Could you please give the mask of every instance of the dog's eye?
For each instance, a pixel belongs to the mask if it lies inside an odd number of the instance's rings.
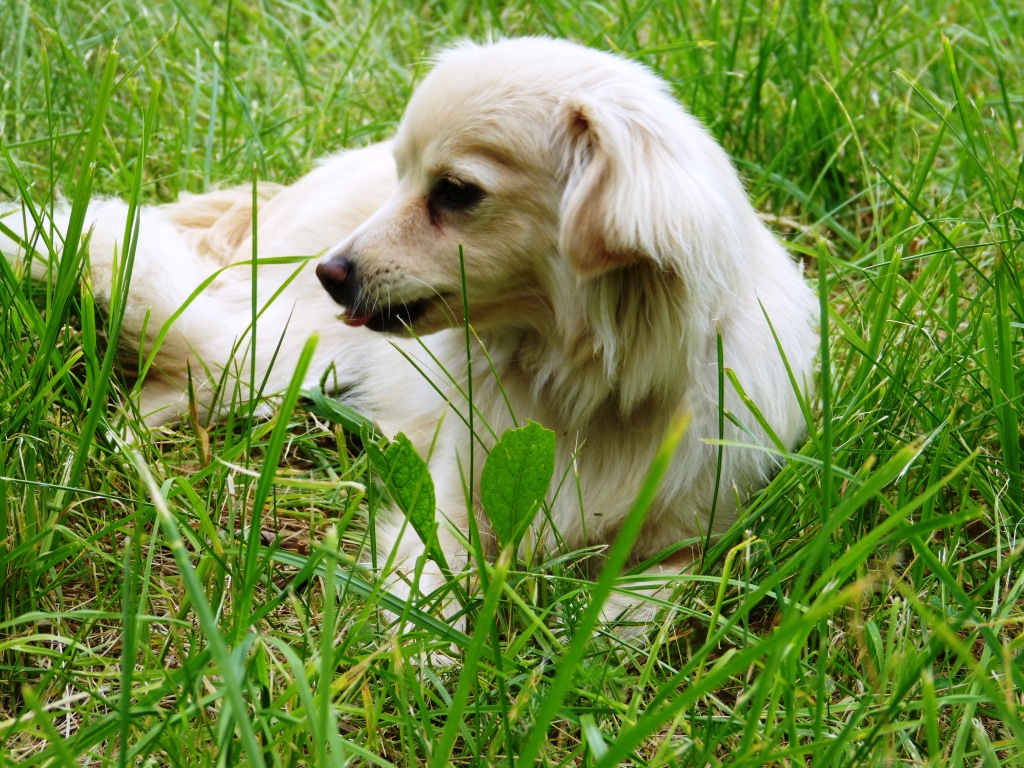
[[[464,211],[470,209],[481,201],[484,196],[484,191],[476,185],[456,178],[446,176],[438,179],[431,189],[429,196],[429,203],[432,213],[436,213],[442,210],[453,211]]]

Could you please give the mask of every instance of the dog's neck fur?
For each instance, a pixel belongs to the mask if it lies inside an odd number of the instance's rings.
[[[606,423],[609,418],[619,422],[644,421],[643,414],[653,411],[661,417],[684,402],[695,377],[695,369],[707,356],[708,328],[693,332],[699,316],[680,276],[665,272],[653,261],[645,260],[598,277],[582,280],[566,272],[545,288],[550,301],[546,311],[533,314],[528,325],[481,333],[481,339],[497,365],[503,384],[511,385],[510,377],[516,377],[529,402],[548,404],[546,417],[578,431],[595,419]],[[542,414],[517,414],[517,418],[540,418]],[[651,327],[662,329],[662,335],[651,333]]]

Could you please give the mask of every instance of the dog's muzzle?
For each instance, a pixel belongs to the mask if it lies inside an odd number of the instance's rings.
[[[383,305],[376,302],[369,303],[361,293],[356,275],[356,264],[343,253],[323,260],[316,266],[316,274],[321,283],[333,300],[345,309],[339,318],[348,325],[355,327],[365,326],[371,330],[382,332],[397,333],[405,332],[425,311],[425,301]]]

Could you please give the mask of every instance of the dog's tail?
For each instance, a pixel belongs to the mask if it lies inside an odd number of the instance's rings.
[[[209,248],[197,248],[193,230],[201,231],[203,227],[190,227],[167,214],[169,206],[133,208],[121,200],[95,199],[87,206],[79,243],[66,241],[73,214],[72,206],[60,200],[45,208],[26,203],[0,205],[0,251],[12,268],[0,282],[23,279],[27,271],[32,280],[55,282],[81,279],[88,286],[97,306],[106,312],[116,307],[123,313],[117,345],[128,376],[136,368],[145,381],[142,404],[151,424],[174,419],[178,414],[190,371],[202,381],[212,377],[205,366],[215,368],[231,358],[231,343],[245,323],[218,292],[217,277],[228,257],[225,249],[215,253]]]
[[[26,269],[31,270],[31,279],[39,281],[53,278],[54,255],[58,257],[63,250],[64,235],[70,220],[70,208],[62,203],[47,209],[36,206],[24,206],[13,203],[2,203],[0,207],[0,253],[13,268],[16,276],[21,277]]]
[[[126,326],[132,327],[131,317],[148,314],[150,323],[164,323],[191,296],[199,283],[216,268],[191,247],[180,228],[167,219],[159,207],[134,209],[121,200],[95,199],[87,208],[81,229],[81,241],[73,244],[66,242],[73,214],[72,206],[59,200],[48,206],[8,204],[0,205],[0,250],[13,269],[15,277],[23,277],[27,270],[34,281],[55,281],[62,270],[83,262],[82,274],[99,306],[107,308],[117,290],[126,299]],[[88,249],[88,259],[77,260],[84,247]]]
[[[97,199],[89,204],[82,227],[82,240],[74,247],[89,246],[88,275],[96,299],[104,303],[110,299],[115,273],[131,261],[133,282],[145,281],[158,286],[167,301],[186,299],[200,279],[235,260],[238,245],[249,232],[252,222],[250,193],[240,188],[186,198],[177,203],[134,210],[121,200]],[[59,265],[69,251],[66,239],[73,213],[71,205],[59,200],[49,205],[0,203],[0,250],[18,278],[29,270],[31,279],[37,281],[54,280]],[[277,191],[263,190],[260,202]],[[158,300],[154,309],[167,302]]]

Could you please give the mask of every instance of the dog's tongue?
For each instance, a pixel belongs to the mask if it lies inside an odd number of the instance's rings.
[[[359,327],[364,326],[372,319],[372,315],[351,315],[345,314],[341,318],[346,325],[352,327]]]

